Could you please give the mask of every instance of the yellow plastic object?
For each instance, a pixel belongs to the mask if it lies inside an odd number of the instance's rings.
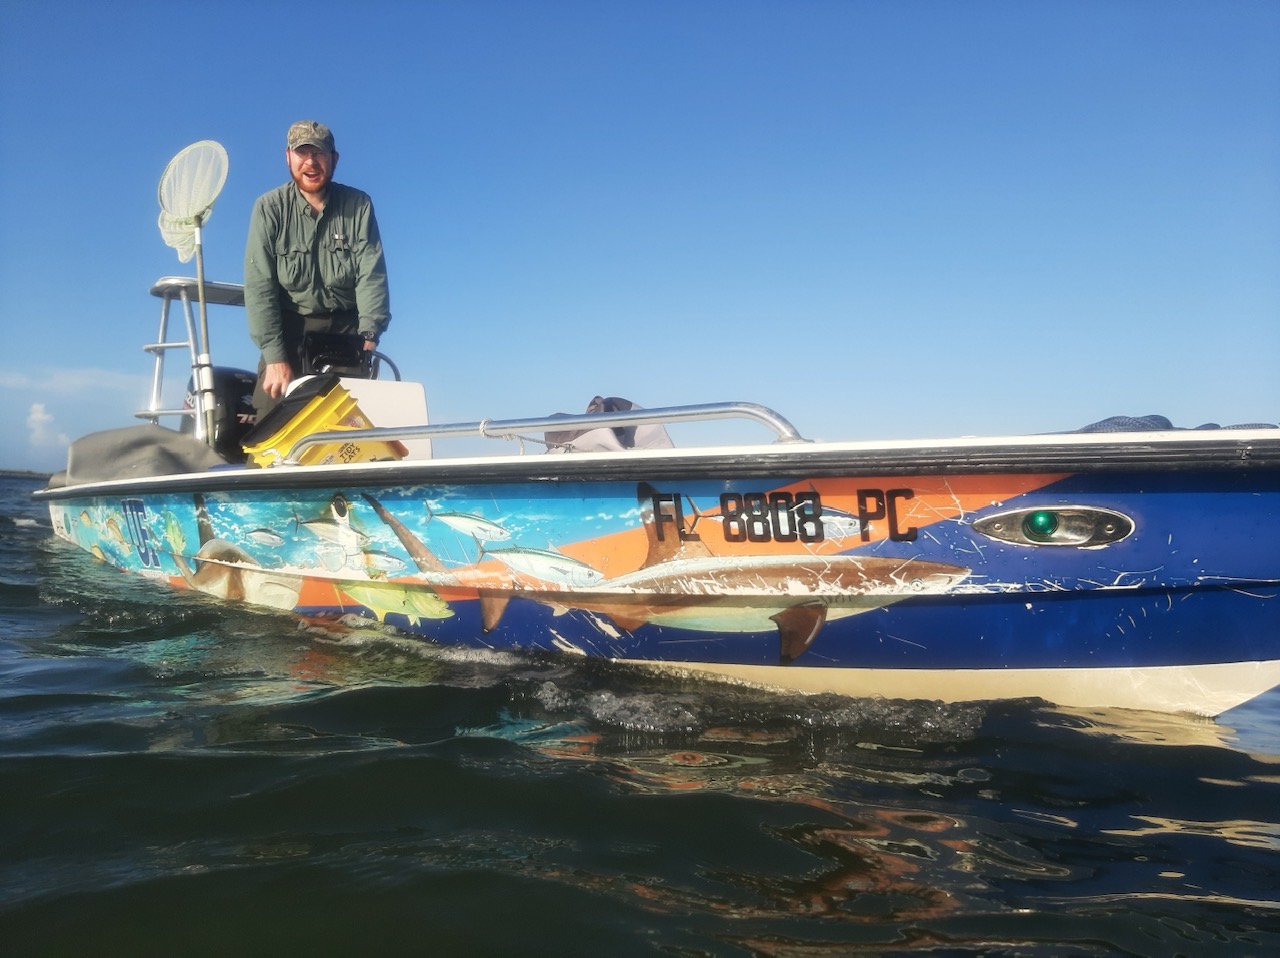
[[[367,429],[372,426],[348,391],[340,385],[335,385],[327,393],[314,397],[273,434],[258,443],[244,447],[252,462],[260,466],[269,466],[283,461],[295,443],[316,432]],[[399,442],[360,440],[347,442],[318,444],[307,447],[298,458],[299,463],[305,465],[343,464],[403,458],[406,454],[406,448]]]

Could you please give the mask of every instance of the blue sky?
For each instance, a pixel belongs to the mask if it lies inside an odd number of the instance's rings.
[[[1269,0],[1038,2],[663,0],[366,0],[362,3],[6,0],[0,11],[0,304],[9,355],[0,377],[0,468],[61,469],[68,437],[131,423],[146,400],[159,302],[147,293],[156,277],[191,272],[159,238],[156,186],[169,159],[190,142],[214,138],[230,153],[230,174],[203,237],[208,278],[240,282],[248,215],[255,197],[286,180],[282,140],[291,121],[313,117],[333,127],[341,157],[336,177],[373,195],[387,252],[394,321],[382,345],[407,377],[425,381],[435,422],[582,411],[594,393],[622,395],[646,406],[742,399],[770,404],[813,438],[887,438],[1068,430],[1110,415],[1162,413],[1179,425],[1280,420],[1280,5]],[[242,310],[210,311],[215,362],[254,368]],[[166,399],[181,401],[176,376]]]

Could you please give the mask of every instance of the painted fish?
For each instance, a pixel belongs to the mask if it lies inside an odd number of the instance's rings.
[[[371,575],[387,576],[396,574],[406,569],[406,563],[401,559],[389,553],[381,551],[364,551],[363,556],[366,567]]]
[[[356,553],[364,547],[369,537],[351,524],[350,503],[342,494],[335,494],[330,503],[330,515],[309,520],[296,520],[297,525],[306,528],[318,537],[341,546],[348,555]]]
[[[487,541],[505,541],[510,539],[510,532],[503,527],[479,515],[467,513],[434,511],[428,501],[426,507],[429,521],[438,520],[458,532],[482,542]]]
[[[546,582],[572,588],[590,588],[604,581],[604,575],[590,565],[556,551],[515,546],[507,548],[494,550],[482,550],[482,556],[490,556],[497,559],[514,571]]]
[[[175,514],[167,510],[162,516],[162,539],[168,546],[170,552],[180,554],[184,552],[187,544],[180,522]]]
[[[266,528],[258,528],[245,533],[245,538],[258,545],[274,548],[281,546],[285,541],[282,536],[270,529]]]
[[[860,535],[862,529],[861,522],[857,516],[824,504],[819,520],[822,525],[825,538],[840,540]]]
[[[132,548],[115,516],[108,518],[105,524],[105,530],[109,538],[124,551],[126,555],[130,552]]]
[[[432,590],[426,587],[409,587],[394,583],[368,582],[341,582],[341,590],[356,602],[372,611],[380,622],[385,622],[387,614],[404,614],[413,626],[419,625],[423,619],[443,619],[454,615],[448,604]]]

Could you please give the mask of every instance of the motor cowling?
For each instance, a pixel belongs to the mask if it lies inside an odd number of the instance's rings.
[[[244,453],[241,443],[243,438],[256,424],[256,412],[252,402],[257,375],[246,370],[224,367],[211,367],[212,383],[213,419],[209,445],[230,462],[244,461]],[[195,409],[195,381],[193,377],[187,384],[183,408]],[[180,431],[192,434],[195,430],[194,415],[182,416]]]

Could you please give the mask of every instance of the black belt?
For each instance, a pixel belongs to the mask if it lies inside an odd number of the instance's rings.
[[[292,311],[282,311],[282,318],[303,322],[310,321],[323,321],[358,322],[359,315],[356,309],[344,310],[327,313],[321,313],[305,315]]]

